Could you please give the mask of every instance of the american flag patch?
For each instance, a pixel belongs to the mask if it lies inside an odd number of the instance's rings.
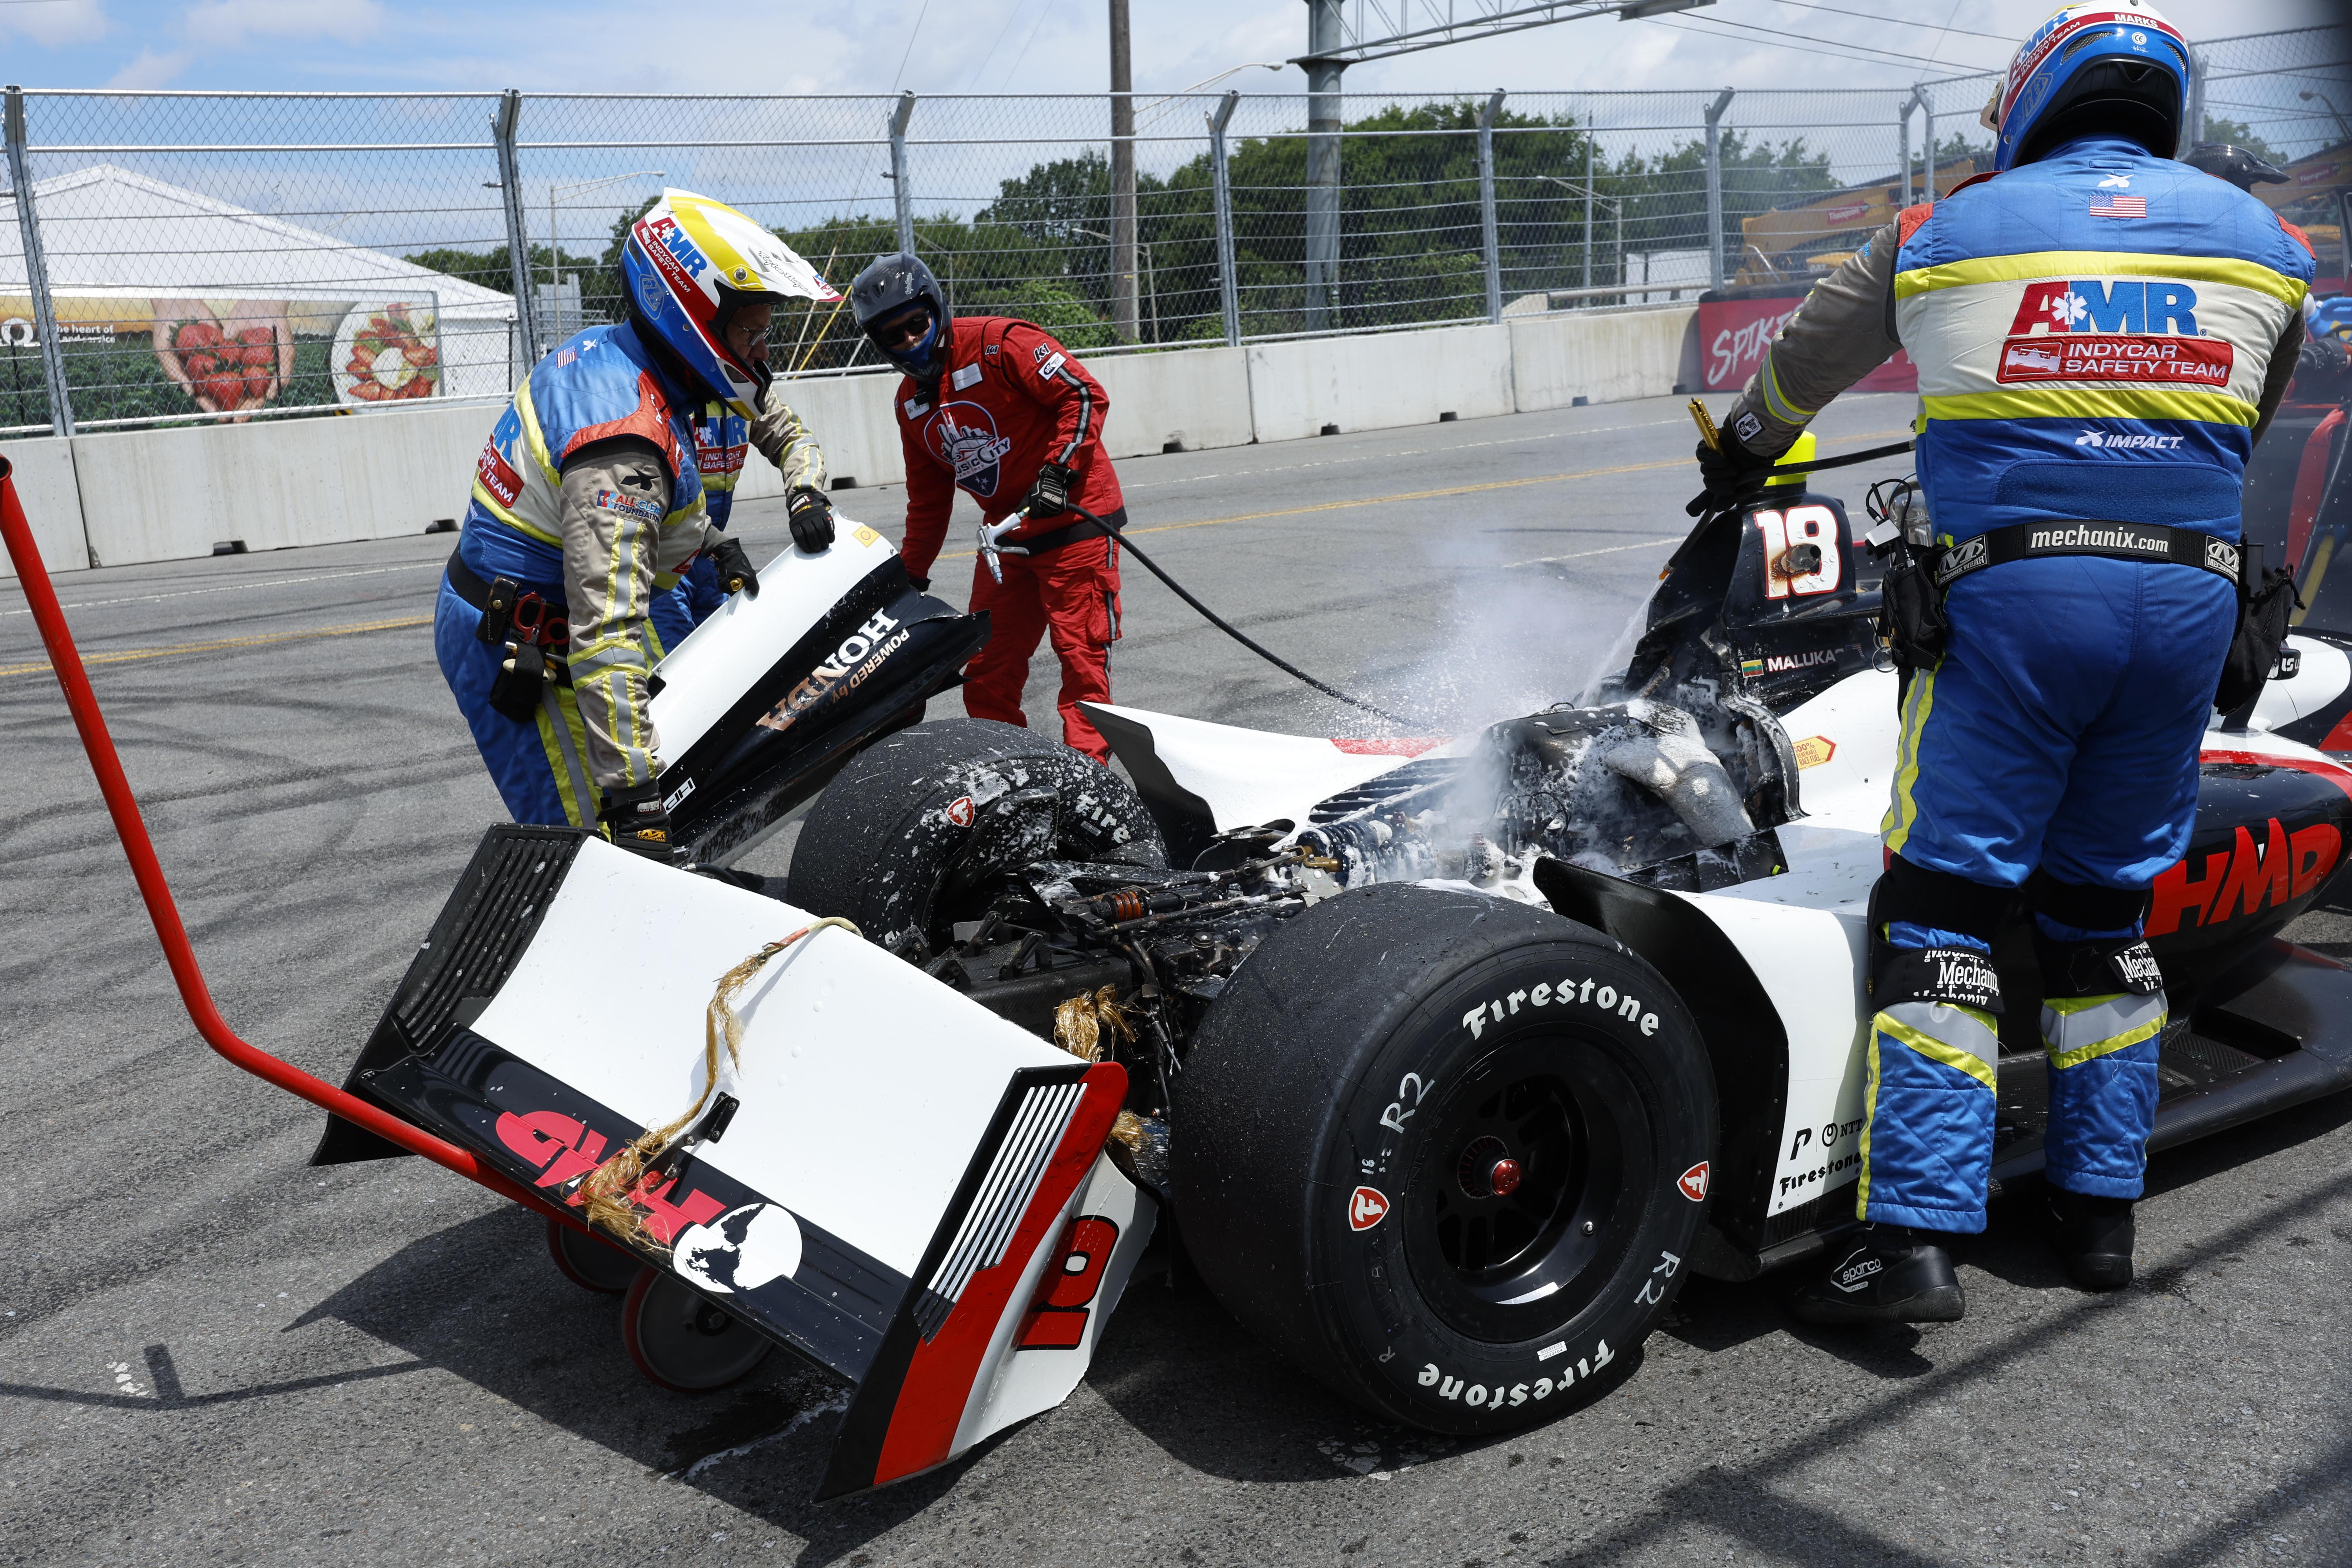
[[[2104,203],[2094,201],[2088,209],[2091,216],[2126,218],[2145,218],[2147,215],[2147,202],[2145,196],[2116,194]]]

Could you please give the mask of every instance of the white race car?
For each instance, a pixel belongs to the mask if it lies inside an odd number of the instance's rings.
[[[709,858],[723,861],[814,789],[810,763],[718,766],[791,737],[832,777],[808,813],[784,899],[636,858],[577,832],[509,826],[490,833],[351,1077],[351,1089],[577,1207],[593,1173],[646,1130],[694,1116],[588,1238],[554,1230],[558,1258],[583,1283],[630,1290],[628,1341],[642,1367],[674,1386],[716,1386],[781,1342],[856,1382],[824,1491],[871,1487],[936,1465],[1073,1389],[1164,1206],[1192,1266],[1225,1306],[1333,1388],[1384,1418],[1445,1433],[1498,1434],[1556,1417],[1612,1386],[1691,1273],[1739,1280],[1812,1255],[1853,1215],[1863,1089],[1864,910],[1895,758],[1896,684],[1874,632],[1878,587],[1837,501],[1811,495],[1695,531],[1656,591],[1629,664],[1596,695],[1446,741],[1277,736],[1115,706],[1094,710],[1126,778],[1024,730],[962,719],[908,726],[938,676],[890,672],[899,623],[932,625],[940,647],[969,646],[951,610],[909,596],[902,569],[872,535],[764,569],[769,607],[733,602],[664,664],[666,700],[728,810]],[[2352,771],[2275,733],[2334,666],[2321,649],[2208,744],[2194,845],[2158,883],[2149,931],[2172,999],[2154,1146],[2161,1149],[2352,1083],[2352,972],[2276,936],[2340,871]],[[2044,1095],[2032,946],[2021,921],[1995,948],[2006,994],[1995,1184],[2039,1169]],[[740,1051],[723,1053],[722,974],[826,915],[856,924],[803,934],[734,992]],[[320,1158],[383,1152],[339,1122]],[[860,711],[857,689],[894,691],[885,712]]]

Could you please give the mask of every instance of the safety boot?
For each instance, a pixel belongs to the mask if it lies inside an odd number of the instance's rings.
[[[1801,1289],[1790,1301],[1790,1311],[1802,1321],[1830,1325],[1958,1321],[1964,1316],[1965,1298],[1946,1249],[1906,1226],[1879,1223],[1839,1241],[1833,1251],[1834,1261],[1824,1275]]]
[[[2119,1289],[2132,1282],[2135,1228],[2132,1200],[2089,1195],[2055,1188],[2050,1190],[2050,1211],[2056,1226],[2056,1244],[2074,1284],[2085,1290],[2096,1292]]]

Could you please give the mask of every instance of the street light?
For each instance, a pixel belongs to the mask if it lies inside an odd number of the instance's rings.
[[[666,178],[666,170],[640,170],[589,181],[560,184],[550,183],[551,251],[551,310],[560,310],[560,300],[556,298],[562,285],[560,235],[557,223],[557,196],[559,192],[576,193],[639,178]]]
[[[2299,91],[2298,96],[2301,100],[2309,101],[2315,98],[2326,106],[2336,120],[2340,131],[2348,142],[2352,142],[2352,124],[2347,124],[2345,116],[2326,95],[2308,89]]]
[[[1622,198],[1612,198],[1601,195],[1590,185],[1578,184],[1549,175],[1537,175],[1538,179],[1556,184],[1574,195],[1582,195],[1590,202],[1602,203],[1612,206],[1615,227],[1614,253],[1621,284],[1627,281],[1624,273],[1624,252],[1622,228],[1623,203]],[[1585,246],[1588,266],[1591,248],[1591,226],[1588,220]]]
[[[1151,342],[1156,345],[1160,340],[1156,299],[1156,273],[1150,252],[1150,242],[1137,239],[1137,247],[1142,254],[1146,276],[1146,285],[1151,324]],[[1073,232],[1110,243],[1109,236],[1075,226]]]

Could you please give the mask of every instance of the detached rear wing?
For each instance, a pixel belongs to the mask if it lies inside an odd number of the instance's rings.
[[[1056,1405],[1074,1389],[1156,1218],[1156,1205],[1100,1152],[1126,1094],[1122,1068],[1076,1060],[846,931],[829,927],[793,943],[759,972],[733,1003],[743,1027],[738,1108],[719,1135],[695,1146],[668,1179],[649,1177],[631,1194],[646,1216],[644,1237],[600,1233],[700,1292],[729,1314],[856,1383],[820,1496],[856,1491],[934,1468],[1001,1427]],[[668,1124],[703,1091],[705,1014],[719,974],[814,918],[748,890],[651,863],[577,830],[502,826],[488,833],[350,1076],[349,1090],[476,1152],[485,1163],[580,1213],[580,1180],[648,1128]],[[337,1120],[315,1158],[327,1163],[394,1151]]]

